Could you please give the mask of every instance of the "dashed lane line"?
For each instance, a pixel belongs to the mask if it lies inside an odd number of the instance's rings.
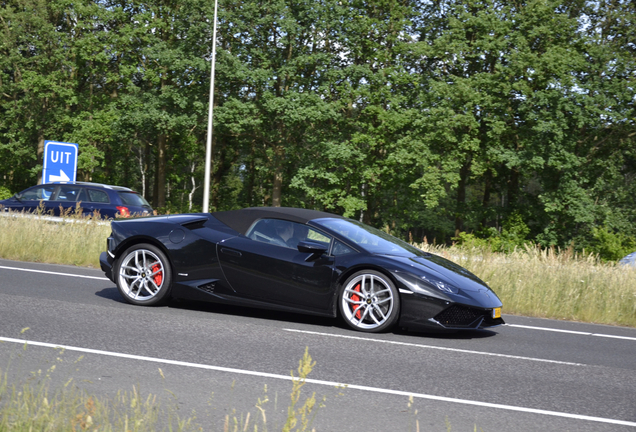
[[[444,402],[527,413],[557,417],[608,424],[636,427],[636,422],[607,418],[523,407],[447,397],[367,386],[312,379],[306,379],[305,382],[318,385],[344,387],[348,389],[383,394],[395,395]],[[62,349],[66,350],[134,360],[202,369],[237,374],[290,381],[294,379],[290,376],[247,370],[186,362],[150,357],[70,346],[10,338],[0,337],[0,341],[44,347]]]

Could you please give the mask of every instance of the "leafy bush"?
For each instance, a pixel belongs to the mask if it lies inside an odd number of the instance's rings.
[[[523,220],[520,214],[515,212],[507,218],[503,225],[501,232],[492,227],[481,233],[479,237],[476,234],[461,232],[458,237],[452,238],[459,245],[482,250],[489,250],[493,252],[511,252],[518,248],[522,248],[526,245],[532,245],[531,241],[527,240],[530,230]]]
[[[589,248],[589,251],[593,252],[599,255],[601,259],[608,261],[616,261],[632,252],[636,251],[636,238],[625,235],[621,233],[615,233],[606,227],[592,228],[592,237]]]
[[[0,200],[3,200],[9,198],[14,195],[13,194],[9,189],[3,186],[0,186]]]

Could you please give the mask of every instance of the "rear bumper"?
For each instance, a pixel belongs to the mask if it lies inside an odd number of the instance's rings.
[[[113,271],[113,263],[114,261],[107,252],[102,252],[100,255],[100,266],[102,270],[108,278],[109,279],[114,282]]]

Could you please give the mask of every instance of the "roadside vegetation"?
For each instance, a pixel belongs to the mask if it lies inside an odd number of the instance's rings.
[[[635,1],[557,0],[501,1],[486,0],[392,1],[245,1],[219,1],[215,70],[213,168],[209,181],[210,207],[219,211],[262,205],[305,207],[346,215],[376,227],[390,226],[400,237],[427,238],[448,244],[463,231],[485,239],[497,236],[509,225],[526,224],[525,238],[532,243],[588,251],[606,236],[613,236],[623,247],[636,246],[636,116],[634,100],[636,5]],[[0,5],[0,190],[14,194],[38,183],[42,174],[45,139],[79,144],[76,179],[129,187],[143,195],[159,213],[199,211],[203,203],[214,12],[214,2],[207,0],[160,1],[156,0],[11,0]]]
[[[17,384],[9,384],[9,371],[0,369],[0,431],[7,432],[37,431],[56,432],[79,431],[98,431],[103,432],[118,431],[135,432],[220,430],[214,427],[200,425],[195,411],[188,415],[181,415],[176,408],[166,404],[156,395],[142,394],[135,385],[130,391],[119,391],[112,397],[100,397],[83,391],[72,378],[60,385],[54,384],[55,364],[44,371],[31,372],[29,377]],[[275,412],[281,412],[276,405],[279,398],[270,399],[265,388],[264,394],[256,400],[253,409],[243,414],[233,410],[218,422],[222,424],[222,432],[259,431],[307,432],[314,430],[312,424],[320,408],[324,407],[325,398],[317,402],[316,394],[306,395],[301,392],[307,378],[315,364],[306,348],[303,358],[299,360],[297,372],[291,371],[292,385],[286,415],[278,419]],[[64,361],[62,353],[57,353],[56,365]],[[164,377],[162,370],[158,369],[158,376]],[[74,362],[81,361],[83,356]]]
[[[507,253],[493,252],[488,248],[461,246],[448,247],[418,244],[421,249],[444,256],[468,269],[487,283],[497,294],[503,302],[503,312],[509,314],[636,327],[636,269],[600,259],[596,253],[581,254],[569,249],[543,248],[527,245]]]
[[[24,261],[72,265],[90,267],[99,267],[99,256],[101,252],[106,250],[106,240],[110,232],[110,226],[108,222],[100,221],[91,217],[85,217],[80,214],[68,214],[60,221],[47,220],[47,215],[41,214],[27,215],[20,213],[11,212],[0,215],[0,257],[6,259]]]
[[[579,253],[572,249],[542,248],[526,243],[518,245],[509,242],[504,253],[499,242],[494,249],[490,243],[465,241],[451,246],[432,245],[427,243],[415,244],[419,248],[445,257],[467,268],[489,284],[503,301],[503,313],[636,327],[636,269],[601,259],[597,253]],[[110,232],[109,224],[78,215],[69,214],[62,223],[50,221],[41,215],[34,218],[13,213],[8,216],[0,217],[0,258],[13,260],[95,267],[99,267],[98,257],[106,247],[106,239]]]

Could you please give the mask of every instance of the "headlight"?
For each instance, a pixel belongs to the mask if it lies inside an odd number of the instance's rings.
[[[395,274],[396,278],[412,291],[421,294],[431,297],[438,298],[447,301],[452,299],[446,295],[459,293],[459,289],[456,287],[440,280],[429,276],[423,277],[417,277],[411,274],[402,272],[396,272]]]
[[[432,287],[436,288],[445,293],[458,294],[460,289],[453,285],[430,276],[422,276],[421,279],[428,285]]]

